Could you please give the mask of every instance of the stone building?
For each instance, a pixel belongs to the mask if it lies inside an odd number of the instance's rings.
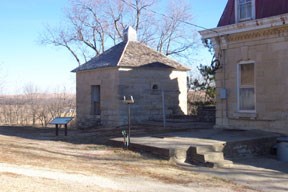
[[[287,52],[288,48],[288,0],[228,0],[227,4],[220,20],[217,28],[205,30],[200,32],[204,40],[211,40],[216,56],[220,62],[220,68],[217,72],[216,77],[217,95],[216,118],[216,127],[238,129],[259,129],[288,134],[288,101],[287,97],[288,89],[288,56]]]
[[[116,45],[82,65],[72,71],[76,73],[76,108],[78,127],[90,127],[99,123],[109,126],[117,126],[127,124],[127,104],[123,103],[123,97],[130,98],[132,96],[135,102],[131,107],[131,121],[135,123],[140,123],[148,120],[159,119],[162,117],[163,105],[164,100],[165,111],[166,115],[174,114],[176,115],[183,114],[187,114],[187,68],[173,60],[170,59],[158,52],[137,41],[137,36],[136,31],[130,27],[125,30],[123,42]]]

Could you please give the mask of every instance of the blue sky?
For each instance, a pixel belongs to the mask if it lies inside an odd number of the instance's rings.
[[[26,85],[32,84],[36,86],[42,91],[48,91],[52,92],[64,88],[70,91],[75,91],[75,74],[70,72],[73,68],[77,67],[77,64],[69,53],[65,49],[38,44],[39,36],[44,30],[46,24],[53,26],[59,25],[64,17],[63,9],[69,0],[10,0],[8,1],[1,1],[0,6],[0,22],[1,26],[0,37],[0,82],[3,86],[2,94],[7,94],[22,93],[23,89]],[[193,23],[208,28],[212,28],[216,26],[224,8],[227,0],[190,0],[194,17]],[[206,58],[207,52],[202,50],[200,57]]]

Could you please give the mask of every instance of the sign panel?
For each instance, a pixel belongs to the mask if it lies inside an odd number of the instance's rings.
[[[55,124],[64,125],[69,123],[73,118],[74,117],[57,117],[53,119],[49,124]]]

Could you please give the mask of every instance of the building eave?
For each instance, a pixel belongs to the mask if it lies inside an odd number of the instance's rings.
[[[232,34],[251,31],[256,30],[263,29],[288,25],[288,13],[276,16],[265,18],[253,20],[248,21],[235,24],[229,25],[224,26],[200,31],[199,32],[203,39],[210,39],[216,37]]]
[[[79,70],[77,71],[73,70],[70,72],[74,73],[78,74],[76,73],[82,73],[96,71],[106,70],[110,70],[120,68],[117,66],[109,66],[107,67],[100,67],[92,69]]]

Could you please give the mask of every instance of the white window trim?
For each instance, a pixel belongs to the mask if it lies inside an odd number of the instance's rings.
[[[255,4],[255,0],[251,0],[252,2],[252,18],[250,18],[240,19],[240,15],[239,17],[238,13],[239,15],[238,11],[239,13],[238,8],[238,0],[233,0],[236,2],[234,3],[235,7],[234,5],[235,11],[235,19],[236,23],[237,23],[250,20],[255,19],[255,11],[256,13],[255,9],[256,11]]]
[[[237,112],[242,113],[256,113],[256,106],[257,108],[256,103],[256,66],[255,61],[251,60],[247,61],[242,61],[237,64]],[[240,72],[240,66],[244,64],[253,64],[254,66],[254,99],[255,109],[253,110],[240,110],[240,84],[241,80],[240,77],[241,79]]]

